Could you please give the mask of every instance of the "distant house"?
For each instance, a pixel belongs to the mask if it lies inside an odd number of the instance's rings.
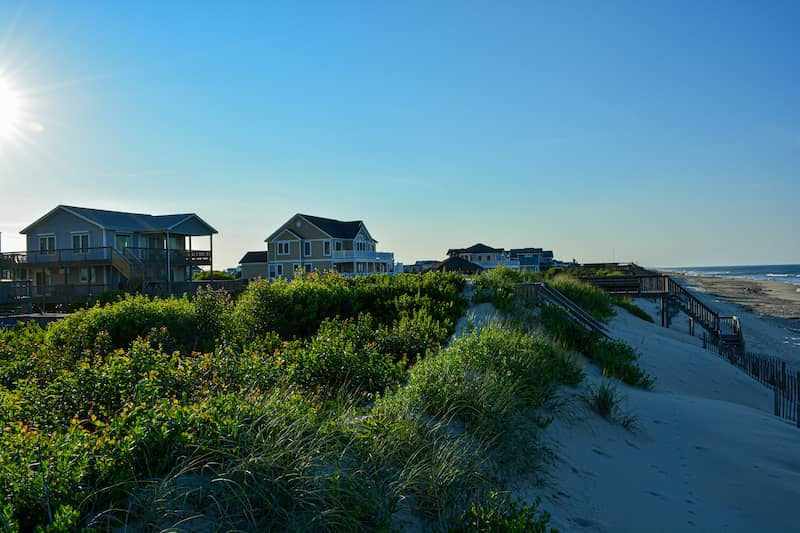
[[[412,265],[404,265],[403,272],[408,273],[422,273],[427,271],[433,266],[440,262],[436,260],[418,260]]]
[[[457,256],[452,256],[445,260],[437,263],[430,268],[429,271],[436,272],[441,272],[445,271],[452,272],[457,272],[463,274],[476,274],[481,272],[485,269],[477,264]]]
[[[248,251],[240,261],[242,279],[268,278],[269,274],[269,271],[266,251]]]
[[[516,270],[535,271],[546,270],[553,263],[553,252],[539,248],[519,248],[507,250],[500,248],[494,248],[482,243],[478,243],[467,248],[450,249],[446,254],[450,257],[458,257],[476,264],[485,269],[490,269],[502,266]]]
[[[27,242],[26,251],[0,254],[0,270],[8,271],[14,280],[32,280],[33,295],[61,303],[83,298],[107,290],[140,290],[155,286],[172,293],[173,284],[190,281],[192,271],[200,266],[212,266],[212,250],[197,250],[192,247],[192,237],[205,236],[211,237],[218,232],[196,214],[151,215],[59,205],[22,230]]]
[[[270,278],[283,277],[290,279],[294,277],[295,272],[309,273],[314,272],[334,271],[349,276],[377,273],[394,273],[394,253],[376,251],[377,240],[373,238],[362,221],[344,221],[297,213],[265,239],[267,247],[268,274]]]

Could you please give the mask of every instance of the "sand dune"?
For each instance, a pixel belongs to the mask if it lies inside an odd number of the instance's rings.
[[[610,325],[613,335],[641,350],[641,366],[658,379],[651,392],[616,384],[624,400],[623,409],[637,417],[637,429],[630,431],[593,413],[581,396],[585,391],[574,392],[577,407],[569,416],[559,415],[543,436],[559,457],[551,471],[552,487],[532,490],[521,481],[515,492],[531,501],[537,494],[544,497],[544,507],[553,514],[553,525],[564,531],[787,531],[798,529],[794,506],[800,499],[800,430],[788,422],[771,415],[772,393],[713,353],[700,348],[700,340],[677,330],[646,323],[620,309]],[[597,385],[604,379],[594,365],[586,365],[587,386]]]

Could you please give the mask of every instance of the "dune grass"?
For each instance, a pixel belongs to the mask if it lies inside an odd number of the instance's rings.
[[[654,379],[641,369],[637,363],[639,356],[635,349],[620,341],[602,338],[599,334],[587,331],[571,319],[566,312],[553,306],[546,305],[542,308],[541,320],[548,333],[558,345],[566,349],[575,350],[582,353],[600,367],[604,375],[613,376],[631,385],[647,389],[652,387]]]
[[[622,297],[612,299],[613,304],[623,308],[635,316],[645,321],[652,323],[654,322],[653,318],[645,311],[633,302],[630,298]]]
[[[347,281],[340,278],[310,278],[291,286],[256,284],[235,301],[220,293],[205,293],[195,298],[159,300],[137,297],[81,311],[46,331],[33,325],[0,332],[0,523],[8,529],[68,531],[86,528],[359,531],[391,530],[407,522],[442,531],[459,525],[472,508],[491,523],[540,520],[546,516],[488,496],[502,487],[505,472],[529,471],[542,463],[548,454],[534,436],[547,421],[537,410],[553,401],[559,384],[577,384],[583,375],[574,360],[546,339],[508,326],[492,326],[442,346],[464,305],[458,295],[464,280],[447,274]]]

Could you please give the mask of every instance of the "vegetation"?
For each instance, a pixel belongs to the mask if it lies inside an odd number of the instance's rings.
[[[237,276],[227,272],[214,270],[213,275],[214,280],[230,280],[239,279],[241,275]],[[192,276],[192,280],[197,281],[205,281],[211,279],[211,271],[202,271],[196,273]]]
[[[652,316],[635,304],[631,299],[622,297],[612,299],[613,304],[623,308],[635,316],[645,321],[652,323],[654,322]]]
[[[598,288],[583,282],[572,276],[565,274],[558,274],[549,281],[550,285],[558,290],[599,321],[606,322],[614,315],[614,311],[611,300],[605,292]]]
[[[235,302],[222,292],[204,291],[193,298],[150,299],[139,296],[77,312],[45,330],[31,324],[0,332],[0,523],[4,529],[64,531],[129,527],[133,529],[210,528],[249,530],[382,530],[398,526],[404,516],[416,516],[431,528],[456,527],[473,509],[481,523],[528,528],[546,516],[489,494],[500,486],[503,470],[542,461],[544,451],[526,432],[548,423],[534,411],[552,400],[558,383],[575,384],[582,378],[575,361],[543,338],[507,327],[489,327],[441,348],[465,306],[459,295],[464,279],[451,273],[346,280],[337,276],[313,276],[287,284],[254,283]]]
[[[556,532],[556,530],[548,527],[550,516],[546,511],[540,512],[538,508],[541,503],[541,499],[537,497],[532,506],[501,496],[496,492],[490,492],[486,502],[475,502],[468,513],[464,513],[461,524],[451,529],[449,533],[477,533],[492,532],[515,533],[539,533]]]
[[[571,319],[562,309],[551,306],[544,306],[541,315],[541,320],[554,342],[566,349],[575,350],[584,354],[602,369],[604,375],[613,376],[629,384],[649,389],[655,381],[637,365],[639,355],[636,350],[623,342],[602,338],[599,334],[587,331]]]

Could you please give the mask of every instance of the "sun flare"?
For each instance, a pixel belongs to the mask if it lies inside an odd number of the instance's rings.
[[[0,78],[0,141],[11,139],[18,131],[21,125],[22,107],[22,102],[19,96],[14,90],[8,80]]]

